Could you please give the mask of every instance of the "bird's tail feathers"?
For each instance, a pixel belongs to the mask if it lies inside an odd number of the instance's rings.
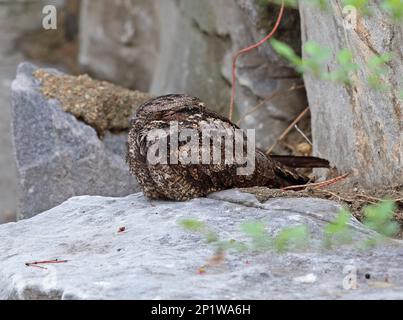
[[[271,158],[290,168],[329,168],[330,165],[328,160],[316,157],[306,156],[296,156],[276,155],[270,155],[270,159]]]

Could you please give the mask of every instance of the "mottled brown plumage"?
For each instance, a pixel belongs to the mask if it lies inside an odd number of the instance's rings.
[[[131,173],[136,176],[138,181],[147,197],[153,199],[165,199],[182,201],[197,197],[202,197],[212,192],[237,187],[265,186],[274,188],[298,184],[305,184],[309,179],[265,155],[260,149],[255,150],[255,169],[253,173],[245,176],[236,174],[236,170],[239,165],[235,164],[225,164],[224,160],[218,164],[161,164],[151,165],[147,159],[147,154],[150,144],[147,139],[147,134],[154,129],[162,129],[169,135],[171,121],[177,121],[179,125],[179,131],[186,129],[195,129],[200,130],[207,127],[230,130],[239,129],[236,125],[226,118],[206,108],[202,102],[197,98],[181,95],[167,95],[150,100],[139,107],[132,121],[128,141],[128,153],[127,158]],[[184,142],[179,144],[179,153],[186,151],[187,144]]]

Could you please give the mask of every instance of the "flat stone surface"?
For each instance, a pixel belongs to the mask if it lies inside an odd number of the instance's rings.
[[[124,196],[139,190],[136,181],[130,175],[122,153],[125,143],[121,136],[116,138],[108,136],[107,144],[100,140],[96,132],[93,128],[78,120],[72,115],[64,112],[57,100],[45,98],[40,91],[40,83],[32,74],[37,68],[27,62],[19,66],[16,79],[12,85],[12,105],[13,137],[16,154],[16,163],[18,175],[18,218],[27,218],[58,205],[72,196],[83,195]],[[110,141],[115,141],[123,146],[110,146]]]
[[[275,199],[260,204],[253,195],[242,193],[236,189],[213,194],[210,198],[196,199],[186,202],[150,202],[140,193],[121,198],[107,198],[95,196],[84,196],[72,198],[61,205],[30,219],[0,226],[0,299],[243,299],[394,299],[403,297],[403,243],[398,241],[364,252],[347,245],[330,251],[313,245],[304,250],[280,254],[272,251],[260,252],[243,252],[229,251],[222,263],[214,267],[206,267],[204,275],[197,272],[214,254],[214,247],[206,243],[201,235],[184,230],[178,223],[184,219],[198,219],[218,233],[222,240],[249,241],[240,230],[240,225],[246,221],[259,220],[265,223],[268,234],[273,235],[283,228],[303,224],[308,225],[313,242],[320,241],[323,226],[334,218],[340,208],[338,204],[326,200],[305,198]],[[347,265],[357,269],[358,290],[343,290],[344,269]],[[51,259],[67,259],[68,263],[49,265],[44,269],[24,266],[26,262]],[[353,219],[351,223],[357,242],[372,234]],[[126,232],[118,233],[120,227],[126,227]],[[365,277],[366,273],[372,275],[368,281]]]

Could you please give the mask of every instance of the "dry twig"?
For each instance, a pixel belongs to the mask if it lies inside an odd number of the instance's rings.
[[[34,267],[43,269],[47,269],[47,268],[40,265],[49,264],[57,264],[66,263],[69,261],[67,260],[60,260],[57,259],[53,260],[46,260],[42,261],[28,262],[24,264],[28,267]]]
[[[286,137],[287,135],[294,127],[306,114],[309,110],[309,107],[308,107],[304,109],[295,119],[284,131],[276,141],[269,149],[266,153],[268,155],[272,152],[276,145]]]
[[[296,185],[283,188],[281,190],[285,191],[288,190],[300,189],[304,188],[311,187],[314,189],[316,188],[320,188],[328,186],[336,183],[340,181],[345,179],[349,175],[348,173],[343,175],[342,175],[332,179],[321,182],[315,183],[310,183],[303,185]]]
[[[237,125],[241,125],[240,124],[246,117],[247,116],[255,112],[260,108],[266,103],[274,98],[279,95],[284,93],[289,92],[300,89],[305,88],[305,86],[303,85],[296,86],[295,84],[286,90],[277,90],[263,100],[261,101],[242,115],[239,120],[238,119]]]

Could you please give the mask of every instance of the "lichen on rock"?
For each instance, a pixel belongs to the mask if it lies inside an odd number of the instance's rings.
[[[34,76],[41,81],[41,91],[46,97],[59,100],[64,111],[71,113],[78,119],[82,120],[96,130],[99,136],[103,137],[106,131],[118,132],[127,130],[129,126],[129,120],[134,110],[141,104],[151,98],[149,94],[138,91],[129,90],[119,86],[114,85],[105,81],[94,80],[86,74],[78,76],[74,76],[62,74],[53,74],[43,69],[39,69],[34,72]]]

